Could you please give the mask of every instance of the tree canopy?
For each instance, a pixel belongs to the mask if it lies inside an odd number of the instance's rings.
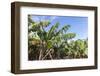
[[[81,39],[73,40],[77,34],[72,32],[68,33],[67,31],[70,29],[71,25],[62,25],[63,27],[59,29],[58,29],[60,24],[61,23],[57,22],[53,25],[52,26],[52,27],[48,29],[48,32],[45,28],[49,26],[50,26],[51,22],[48,20],[44,20],[36,22],[33,20],[32,20],[31,16],[28,16],[28,56],[29,60],[41,60],[56,59],[65,59],[80,58],[87,58],[88,56],[88,39]]]

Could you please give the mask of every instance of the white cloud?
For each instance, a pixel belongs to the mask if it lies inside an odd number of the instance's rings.
[[[39,17],[36,16],[32,16],[32,20],[36,22],[40,21]]]
[[[41,22],[42,20],[46,20],[46,16],[41,16],[40,18]]]
[[[44,20],[46,20],[47,16],[32,16],[32,20],[36,22]],[[47,19],[51,21],[49,22],[51,22],[57,18],[57,16],[49,16],[51,17]]]
[[[57,16],[54,16],[50,17],[50,20],[51,22],[57,18]]]

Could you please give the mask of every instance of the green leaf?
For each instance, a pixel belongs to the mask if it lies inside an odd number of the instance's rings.
[[[57,29],[59,25],[59,22],[56,23],[56,24],[51,27],[48,33],[48,39],[52,38],[52,37]]]
[[[52,42],[53,41],[49,40],[47,42],[47,47],[48,49],[52,48]]]
[[[64,34],[63,37],[65,39],[71,39],[75,37],[77,35],[74,33],[66,33],[68,34]]]

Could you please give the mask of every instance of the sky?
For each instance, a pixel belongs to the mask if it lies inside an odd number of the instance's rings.
[[[74,16],[52,16],[48,15],[47,17],[47,15],[43,16],[44,15],[32,15],[32,20],[36,22],[38,22],[44,20],[50,20],[51,24],[45,29],[48,30],[49,30],[51,26],[52,26],[57,22],[61,23],[60,24],[58,29],[59,29],[65,25],[70,25],[71,26],[67,32],[70,33],[76,33],[76,37],[74,38],[75,40],[78,39],[84,39],[88,38],[88,17],[84,17]]]

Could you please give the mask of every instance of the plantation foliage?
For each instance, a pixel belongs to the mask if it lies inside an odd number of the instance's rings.
[[[73,40],[77,34],[71,32],[71,33],[66,32],[70,29],[71,26],[69,25],[62,25],[63,27],[59,29],[59,27],[60,23],[58,22],[57,22],[48,29],[50,30],[46,30],[46,28],[50,26],[51,22],[48,20],[44,20],[37,22],[36,22],[30,18],[32,17],[30,16],[28,16],[28,56],[29,60],[41,60],[56,59],[66,59],[81,58],[86,58],[88,57],[87,53],[88,55],[88,39],[83,39]]]

